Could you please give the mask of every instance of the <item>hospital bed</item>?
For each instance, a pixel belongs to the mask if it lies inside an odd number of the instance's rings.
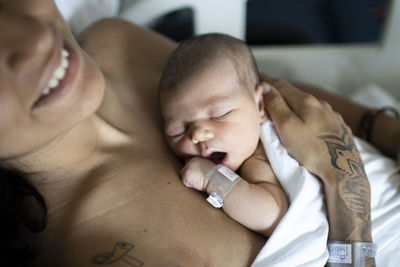
[[[334,93],[339,94],[371,107],[392,106],[400,110],[400,77],[399,73],[400,67],[400,0],[394,0],[391,4],[390,13],[385,25],[384,37],[378,43],[365,45],[302,45],[279,47],[253,47],[254,54],[261,70],[273,76],[277,76],[292,80],[314,84]],[[278,169],[281,163],[296,165],[281,146],[278,138],[269,132],[270,137],[275,145],[266,152],[278,160],[273,167],[292,202],[289,211],[256,259],[252,266],[323,266],[328,256],[326,248],[327,224],[320,185],[305,178],[303,186],[290,173],[283,173]],[[173,10],[185,7],[193,8],[195,16],[195,34],[220,31],[243,39],[246,0],[140,0],[84,0],[69,1],[55,0],[75,34],[94,21],[105,16],[119,16],[138,24],[148,27],[157,18]],[[364,162],[371,186],[371,210],[373,239],[378,245],[376,261],[378,266],[400,266],[400,182],[400,172],[398,163],[381,155],[377,150],[361,140],[356,140]],[[225,10],[229,7],[231,16],[219,16],[219,10]]]

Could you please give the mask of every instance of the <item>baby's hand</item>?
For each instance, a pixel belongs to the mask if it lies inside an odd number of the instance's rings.
[[[186,161],[185,165],[181,171],[181,179],[185,186],[201,191],[205,191],[207,186],[208,182],[206,178],[207,173],[216,165],[211,161],[207,159],[199,157],[194,157]]]

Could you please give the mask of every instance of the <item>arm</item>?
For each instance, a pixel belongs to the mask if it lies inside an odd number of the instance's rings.
[[[362,118],[369,110],[368,108],[364,107],[342,97],[335,95],[329,93],[312,86],[303,84],[296,84],[296,87],[303,91],[311,94],[318,98],[327,102],[331,105],[334,110],[341,114],[346,123],[355,135],[359,136],[359,126]],[[400,121],[383,113],[378,115],[373,125],[371,136],[371,143],[376,147],[386,154],[391,157],[399,157],[400,149],[400,139],[398,138],[400,135]]]
[[[243,164],[241,174],[246,180],[242,179],[233,188],[224,199],[223,209],[233,219],[250,229],[265,235],[270,236],[278,223],[285,213],[287,209],[287,202],[285,194],[281,188],[272,171],[268,163],[259,158],[251,157]],[[212,190],[212,181],[205,179],[207,174],[216,164],[206,159],[198,157],[191,158],[182,170],[182,179],[184,184],[189,187],[192,187],[200,191],[204,191],[210,194]]]
[[[230,194],[225,198],[224,211],[237,221],[256,231],[270,236],[288,209],[288,200],[279,182],[275,176],[269,164],[265,153],[261,143],[260,143],[255,153],[243,163],[240,169],[240,174],[246,183],[248,191],[244,190],[240,191],[240,187],[233,188]],[[260,214],[264,215],[261,220]],[[253,223],[254,227],[250,227]],[[239,195],[242,192],[243,196]]]
[[[344,123],[343,119],[326,103],[320,101],[314,97],[299,90],[284,80],[267,78],[267,82],[272,85],[267,87],[264,99],[267,111],[274,122],[279,136],[282,142],[287,148],[289,153],[294,157],[311,172],[316,175],[322,180],[325,191],[330,229],[329,240],[348,241],[362,241],[371,242],[370,201],[370,188],[359,153],[354,145],[350,129]],[[369,259],[368,266],[374,266],[374,259]],[[299,142],[299,135],[303,141]]]

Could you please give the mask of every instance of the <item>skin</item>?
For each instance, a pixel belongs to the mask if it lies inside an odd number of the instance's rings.
[[[65,28],[55,33],[53,26],[44,24],[53,18],[47,16],[41,21],[15,14],[27,14],[24,6],[20,11],[18,4],[10,1],[3,4],[1,20],[2,26],[7,27],[9,33],[1,38],[1,55],[3,63],[1,67],[0,78],[2,82],[2,89],[0,93],[1,118],[0,133],[0,158],[4,159],[18,157],[24,154],[37,152],[40,156],[40,150],[50,142],[53,142],[85,117],[96,110],[101,102],[104,89],[104,79],[94,62],[79,48]],[[74,49],[79,51],[77,58],[79,68],[76,78],[71,86],[77,90],[71,90],[57,103],[36,108],[32,108],[41,92],[47,85],[51,68],[57,66],[60,60],[62,43],[65,39]],[[40,9],[33,9],[28,12],[35,14],[40,13]],[[76,112],[68,114],[72,108],[76,108]],[[59,120],[64,121],[61,126]],[[64,34],[68,39],[63,38]],[[25,133],[29,131],[29,136]]]
[[[322,180],[326,197],[329,225],[330,225],[329,240],[346,241],[359,241],[372,242],[370,214],[370,188],[359,153],[353,142],[350,128],[344,122],[342,117],[326,102],[319,100],[315,97],[300,91],[289,83],[283,80],[264,76],[263,78],[272,86],[267,89],[264,100],[267,109],[276,126],[277,131],[283,144],[288,148],[288,152],[310,171]],[[309,150],[305,151],[294,135],[293,131],[304,138],[303,142],[309,143]],[[365,266],[375,266],[374,258],[368,258]],[[319,151],[319,157],[313,157],[308,151]],[[331,264],[328,266],[342,266],[339,264]]]
[[[376,118],[373,125],[371,133],[371,144],[378,148],[389,157],[400,159],[400,139],[397,137],[400,136],[400,120],[399,120],[384,113],[380,113]],[[302,84],[295,84],[296,87],[319,98],[321,101],[325,101],[331,104],[333,109],[341,114],[342,114],[344,120],[356,136],[361,136],[359,126],[361,119],[369,110],[369,109],[341,97],[324,92],[313,86]],[[385,131],[380,130],[385,128]]]
[[[225,62],[213,65],[201,72],[186,79],[174,88],[161,93],[161,108],[164,124],[166,140],[174,153],[183,158],[189,158],[197,156],[207,158],[213,152],[224,152],[228,154],[227,160],[224,164],[235,171],[241,166],[243,162],[253,154],[259,142],[261,123],[266,120],[262,96],[262,86],[245,86],[239,81],[234,66],[226,59]]]
[[[0,77],[1,81],[0,130],[1,137],[0,158],[1,163],[17,167],[29,173],[29,181],[36,186],[46,199],[49,209],[48,227],[43,232],[32,237],[34,243],[41,251],[33,266],[95,266],[112,251],[126,251],[124,255],[114,262],[112,266],[127,266],[129,261],[133,267],[138,261],[151,266],[225,266],[248,266],[264,243],[266,239],[250,231],[207,204],[203,196],[184,187],[178,179],[180,164],[169,151],[161,133],[161,122],[157,100],[157,83],[166,60],[176,44],[158,35],[120,20],[105,20],[97,23],[80,36],[80,42],[89,57],[78,47],[51,0],[10,0],[0,2],[0,25],[3,30],[19,25],[17,29],[4,31],[0,36]],[[33,112],[30,107],[47,83],[39,81],[52,52],[51,45],[47,45],[47,53],[39,52],[45,45],[33,46],[34,42],[42,44],[43,39],[54,40],[54,49],[63,37],[76,49],[80,64],[80,70],[68,97]],[[326,164],[330,164],[329,153],[311,153],[315,142],[322,142],[320,138],[310,139],[309,154],[327,158]],[[20,72],[9,65],[17,57],[20,66],[28,66],[28,72]],[[318,130],[326,125],[326,120],[318,120],[319,128],[314,128],[314,137],[322,135]],[[345,215],[329,209],[330,218]],[[284,125],[289,130],[292,126],[278,119],[275,124]],[[301,128],[305,134],[310,123],[308,119]],[[302,108],[313,109],[307,103],[295,111],[301,113]],[[30,35],[31,31],[38,31],[42,34]],[[296,145],[289,149],[295,155]],[[14,51],[14,57],[9,57],[9,51]],[[30,115],[36,111],[35,121]],[[339,238],[340,224],[336,232]],[[317,170],[326,169],[320,165]],[[35,64],[28,64],[32,59]]]
[[[112,266],[126,266],[138,261],[150,266],[223,266],[244,266],[249,265],[265,242],[265,238],[249,230],[232,220],[222,212],[210,207],[202,195],[184,187],[179,180],[180,163],[169,151],[161,133],[161,120],[158,107],[157,92],[158,81],[165,62],[175,47],[174,43],[158,35],[120,20],[104,20],[92,26],[80,36],[79,41],[86,53],[79,48],[51,0],[13,0],[0,4],[0,15],[1,28],[18,27],[14,30],[3,32],[0,37],[1,73],[1,152],[0,157],[1,163],[17,167],[27,172],[31,183],[39,190],[46,200],[49,210],[48,226],[43,232],[32,237],[32,243],[41,251],[33,266],[94,266],[116,247],[128,249],[124,259],[118,259]],[[74,48],[80,63],[77,77],[66,96],[49,105],[37,110],[30,109],[31,103],[35,101],[48,82],[40,82],[53,50],[60,49],[61,38],[68,40]],[[9,51],[14,51],[22,66],[28,66],[26,71],[13,74],[9,65]],[[8,110],[4,108],[7,103],[14,103]],[[46,45],[33,45],[37,43],[51,43]],[[42,32],[35,35],[34,30]]]
[[[260,137],[261,125],[266,119],[262,95],[263,86],[246,84],[240,81],[235,67],[229,60],[225,59],[185,79],[173,88],[160,92],[161,111],[164,121],[164,126],[166,139],[173,152],[187,161],[181,171],[182,181],[186,186],[210,194],[213,188],[213,180],[206,178],[209,171],[217,165],[209,159],[213,152],[223,152],[227,155],[221,163],[238,173],[243,179],[225,196],[223,209],[233,219],[251,229],[267,236],[271,235],[276,226],[287,210],[288,202],[284,193],[270,166],[262,145],[259,141]]]

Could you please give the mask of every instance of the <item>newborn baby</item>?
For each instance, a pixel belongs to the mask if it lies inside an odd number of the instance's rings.
[[[222,207],[230,217],[252,230],[270,236],[288,208],[287,198],[271,168],[260,140],[261,125],[267,118],[263,102],[263,85],[259,80],[257,67],[253,56],[248,46],[238,39],[223,34],[207,34],[192,38],[180,44],[169,60],[160,81],[160,102],[166,140],[172,151],[178,156],[186,160],[182,172],[182,181],[186,186],[210,194],[207,200],[216,207]]]

